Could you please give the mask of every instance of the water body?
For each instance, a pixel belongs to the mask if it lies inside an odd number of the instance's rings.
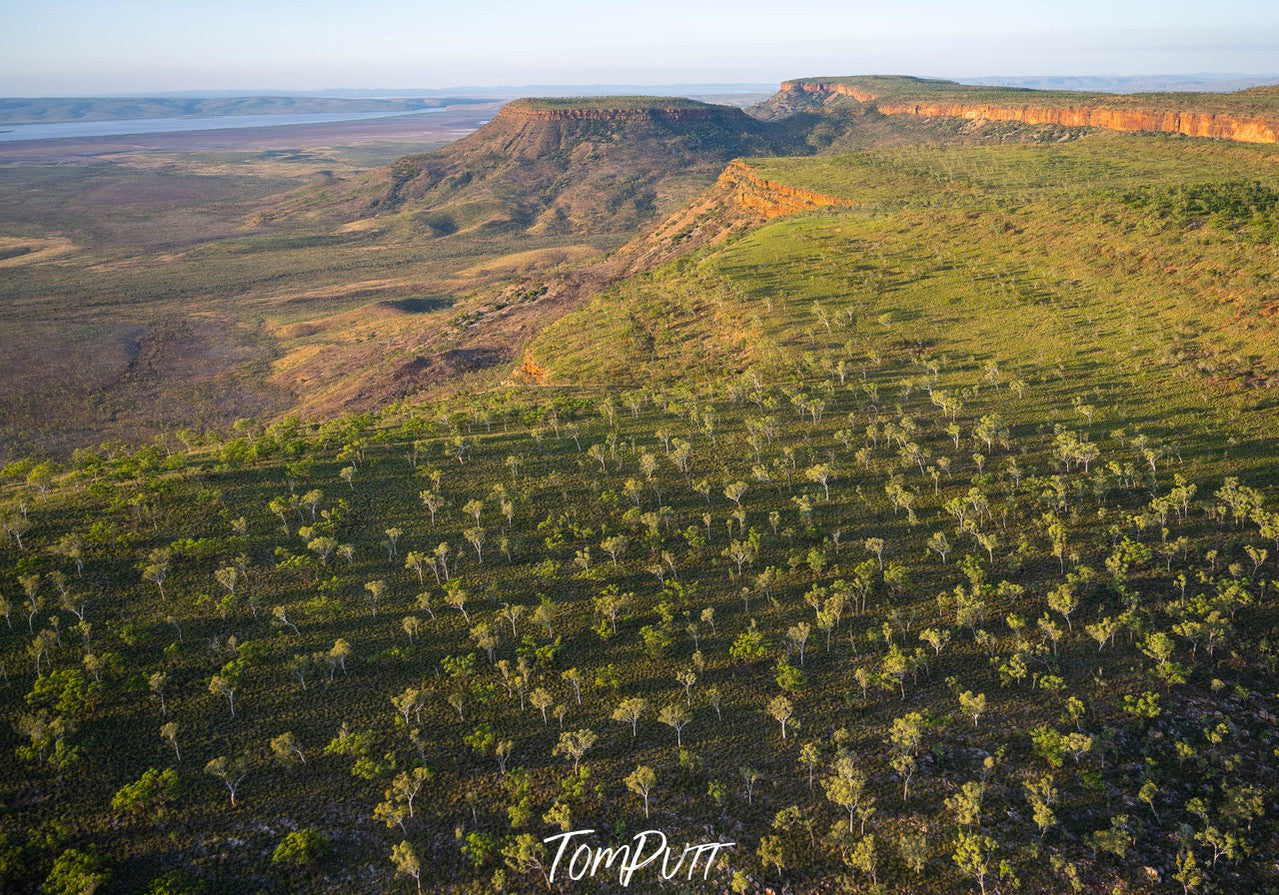
[[[427,114],[447,111],[447,106],[433,109],[387,112],[301,113],[235,115],[200,118],[159,118],[16,125],[0,125],[0,142],[12,142],[72,138],[88,138],[251,128],[330,123]]]

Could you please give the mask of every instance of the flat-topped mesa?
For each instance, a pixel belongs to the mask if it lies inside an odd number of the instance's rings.
[[[927,117],[947,117],[1098,128],[1126,132],[1159,132],[1254,143],[1279,143],[1279,87],[1262,87],[1222,94],[1204,93],[1155,93],[1115,94],[964,85],[949,81],[901,77],[875,76],[856,78],[811,78],[782,82],[781,91],[819,96],[846,96],[862,103],[873,104],[883,115],[909,114]]]
[[[518,99],[502,107],[497,117],[498,121],[650,121],[683,122],[748,120],[748,116],[738,108],[673,97],[603,96],[599,97],[545,98]]]

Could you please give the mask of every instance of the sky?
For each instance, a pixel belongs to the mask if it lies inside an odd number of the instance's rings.
[[[32,96],[254,89],[399,88],[549,84],[771,83],[799,76],[886,73],[950,77],[1045,75],[1268,74],[1279,72],[1279,3],[1274,0],[1219,0],[1211,3],[1176,0],[1074,0],[1046,3],[1029,0],[875,0],[647,0],[643,3],[612,0],[461,0],[341,0],[0,0],[0,96]]]

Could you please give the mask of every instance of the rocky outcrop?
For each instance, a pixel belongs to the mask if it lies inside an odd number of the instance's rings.
[[[765,218],[769,219],[829,206],[850,205],[854,203],[833,196],[780,183],[761,177],[745,162],[735,161],[728,165],[719,178],[718,185],[730,189],[734,200],[743,207],[758,212]]]
[[[782,92],[797,92],[819,94],[830,94],[847,96],[864,103],[870,102],[878,98],[875,93],[857,86],[836,82],[808,81],[785,81],[779,86]]]
[[[897,101],[860,86],[833,82],[805,81],[782,83],[782,90],[806,93],[844,95],[865,103],[873,103],[881,113],[889,115],[906,114],[930,117],[950,117],[977,120],[1013,121],[1030,124],[1048,124],[1072,127],[1092,127],[1125,132],[1159,132],[1253,143],[1279,143],[1279,116],[1271,117],[1240,115],[1224,112],[1204,112],[1151,108],[1117,108],[1065,105],[964,103],[960,101]]]

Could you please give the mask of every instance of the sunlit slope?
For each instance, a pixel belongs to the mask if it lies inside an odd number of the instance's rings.
[[[1270,402],[1279,367],[1274,278],[1279,236],[1279,156],[1268,148],[1222,143],[1187,144],[1173,139],[1096,135],[1064,145],[893,149],[838,156],[752,160],[746,163],[757,181],[827,195],[835,204],[808,214],[783,217],[727,245],[613,288],[584,310],[551,327],[533,345],[533,355],[551,382],[589,382],[603,375],[637,383],[653,375],[695,379],[753,364],[784,369],[808,352],[852,342],[885,351],[910,349],[1000,363],[1040,376],[1136,376],[1214,394],[1227,393],[1248,406]]]

